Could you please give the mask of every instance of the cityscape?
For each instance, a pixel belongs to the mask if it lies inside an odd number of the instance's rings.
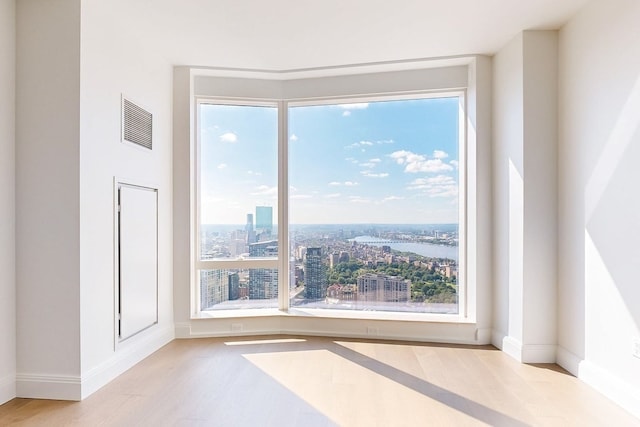
[[[290,229],[289,295],[290,307],[374,311],[388,311],[454,314],[458,312],[458,224],[416,225],[349,224],[301,225],[291,224]],[[278,269],[251,268],[247,269],[217,269],[200,271],[200,309],[204,311],[255,308],[278,308]],[[278,257],[277,227],[273,223],[273,208],[269,206],[255,206],[255,213],[247,213],[245,225],[201,225],[201,260],[225,260]]]
[[[198,272],[200,311],[281,307],[285,290],[290,308],[431,313],[458,313],[460,271],[459,248],[461,141],[460,124],[461,100],[458,95],[416,97],[399,99],[357,100],[347,103],[287,106],[287,130],[278,129],[279,106],[272,105],[235,105],[208,103],[200,104],[199,174],[198,191],[200,258],[206,260],[288,259],[286,273],[262,262],[257,269],[231,263]],[[278,238],[278,207],[288,210],[287,246]],[[287,164],[279,163],[279,141],[286,142]],[[286,173],[287,189],[279,187],[279,174]],[[287,203],[277,203],[283,195]]]

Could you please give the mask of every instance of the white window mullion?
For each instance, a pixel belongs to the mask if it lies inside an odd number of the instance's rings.
[[[278,186],[279,190],[278,195],[278,238],[279,270],[278,274],[279,282],[279,309],[285,311],[289,310],[289,284],[290,280],[289,273],[289,215],[288,206],[289,190],[288,181],[288,106],[286,101],[280,101],[278,104]]]

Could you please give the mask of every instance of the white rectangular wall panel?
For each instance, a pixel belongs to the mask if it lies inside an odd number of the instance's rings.
[[[118,243],[119,287],[118,291],[119,323],[118,338],[122,341],[157,323],[158,318],[157,261],[157,190],[150,188],[119,184],[118,189],[119,208]]]

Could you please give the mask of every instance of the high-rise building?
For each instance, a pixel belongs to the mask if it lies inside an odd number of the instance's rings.
[[[240,283],[239,278],[239,274],[236,272],[228,272],[228,290],[229,300],[236,300],[240,298],[240,294],[239,285]]]
[[[249,270],[249,299],[267,299],[276,298],[278,294],[278,273],[277,269],[254,268]],[[278,244],[277,240],[260,242],[249,244],[249,253],[250,257],[276,257],[278,254]]]
[[[245,229],[246,233],[246,243],[249,244],[254,243],[256,240],[256,235],[253,222],[253,214],[249,213],[248,212],[247,217]]]
[[[322,261],[322,251],[320,247],[307,248],[304,264],[305,276],[305,299],[322,299],[326,297],[327,283],[326,268]]]
[[[202,270],[200,273],[200,288],[201,310],[205,310],[212,307],[214,305],[229,300],[228,271],[221,269],[217,269],[215,270]]]
[[[253,215],[252,213],[248,213],[246,219],[246,224],[245,231],[252,231],[254,230],[253,223]]]
[[[338,252],[334,252],[329,255],[329,264],[331,268],[334,268],[339,262],[339,254]]]
[[[380,274],[367,273],[358,277],[357,282],[357,299],[361,301],[396,302],[406,302],[410,300],[411,286],[411,281],[399,277]]]
[[[273,226],[273,208],[269,206],[256,206],[256,232],[265,233],[263,234],[271,235]]]

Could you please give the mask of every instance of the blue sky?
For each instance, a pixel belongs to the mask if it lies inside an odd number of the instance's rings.
[[[424,224],[429,223],[458,223],[458,98],[430,98],[428,99],[295,107],[289,108],[290,221],[297,224],[386,223]],[[247,213],[254,213],[256,204],[274,206],[274,221],[277,216],[277,114],[276,108],[203,105],[201,112],[201,151],[202,223],[243,224]]]

